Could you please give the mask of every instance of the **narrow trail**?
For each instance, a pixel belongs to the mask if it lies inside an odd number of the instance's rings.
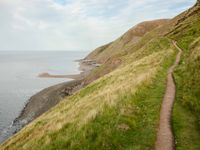
[[[181,55],[182,54],[182,50],[178,47],[176,42],[174,41],[173,40],[173,44],[179,51],[176,57],[176,59],[173,65],[169,68],[167,76],[167,82],[166,89],[162,104],[160,113],[160,117],[159,128],[157,132],[157,138],[156,142],[155,147],[156,150],[174,150],[175,148],[175,142],[171,127],[171,118],[173,107],[174,102],[175,98],[176,88],[175,83],[173,77],[173,72],[176,66],[179,64]]]

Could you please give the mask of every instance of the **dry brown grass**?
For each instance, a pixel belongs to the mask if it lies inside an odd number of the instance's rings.
[[[130,29],[123,35],[119,38],[115,40],[115,41],[104,46],[100,47],[96,49],[85,58],[89,59],[93,59],[97,61],[97,62],[104,63],[111,57],[117,54],[127,50],[129,46],[137,43],[145,34],[162,25],[168,22],[170,20],[164,19],[159,19],[161,20],[147,21],[143,22],[137,25]]]
[[[102,112],[103,112],[106,107],[112,107],[119,103],[120,98],[122,95],[126,95],[126,93],[130,93],[134,94],[142,83],[151,81],[151,80],[156,74],[159,69],[161,63],[165,57],[170,56],[174,51],[170,49],[166,51],[151,52],[153,53],[131,63],[122,65],[119,68],[105,76],[97,80],[72,96],[68,98],[63,101],[46,113],[27,126],[1,146],[1,150],[6,148],[11,149],[19,147],[25,149],[36,146],[35,143],[38,143],[38,141],[42,141],[45,143],[50,143],[51,141],[49,135],[50,133],[57,132],[63,128],[63,126],[72,124],[74,129],[78,130],[89,122]],[[71,136],[70,131],[71,129],[69,127],[69,134],[66,133],[66,138]]]

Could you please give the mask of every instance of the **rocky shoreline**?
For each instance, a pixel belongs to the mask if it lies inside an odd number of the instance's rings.
[[[83,59],[82,60],[78,60],[79,64],[79,70],[81,71],[80,74],[70,75],[51,75],[47,73],[40,74],[38,77],[45,78],[69,78],[74,80],[63,83],[59,84],[46,88],[32,96],[24,107],[20,114],[13,122],[12,126],[10,130],[11,130],[10,136],[11,136],[16,133],[20,130],[25,126],[44,113],[57,104],[64,98],[71,95],[85,86],[84,83],[84,78],[95,68],[101,66],[95,62],[95,61]]]
[[[80,59],[82,60],[77,60],[78,63],[79,61],[79,70],[81,71],[80,74],[64,75],[53,75],[46,72],[39,74],[38,77],[43,78],[69,78],[73,79],[78,80],[84,79],[91,71],[92,70],[95,68],[100,66],[101,65],[92,60],[84,59]]]
[[[39,92],[31,97],[28,102],[25,106],[21,113],[19,117],[15,119],[15,120],[13,123],[14,127],[16,124],[18,127],[19,128],[24,126],[29,123],[36,118],[42,114],[47,111],[61,101],[64,97],[72,95],[75,91],[79,90],[82,86],[82,80],[74,80],[72,81],[71,81],[63,83],[49,87]],[[18,128],[16,132],[19,130]]]

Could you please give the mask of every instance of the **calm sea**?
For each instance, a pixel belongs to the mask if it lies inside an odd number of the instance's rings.
[[[30,51],[24,52],[20,51],[10,52],[0,51],[0,144],[7,137],[11,134],[9,130],[12,123],[14,119],[18,116],[30,97],[34,94],[47,87],[63,82],[70,80],[71,79],[64,79],[42,78],[37,78],[38,74],[42,73],[47,72],[51,74],[72,74],[79,73],[78,63],[74,61],[83,58],[88,52],[74,52],[56,51],[34,52]]]

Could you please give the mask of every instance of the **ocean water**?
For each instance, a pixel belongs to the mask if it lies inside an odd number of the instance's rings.
[[[83,52],[53,51],[39,51],[35,52],[31,51],[24,52],[20,51],[0,51],[0,143],[11,134],[10,128],[11,128],[13,120],[18,117],[21,111],[28,100],[32,95],[49,86],[64,82],[71,80],[71,79],[42,78],[36,77],[41,73],[47,72],[51,74],[57,74],[61,75],[70,74],[74,74],[79,73],[79,69],[78,71],[79,63],[74,61],[85,57],[88,52]]]

